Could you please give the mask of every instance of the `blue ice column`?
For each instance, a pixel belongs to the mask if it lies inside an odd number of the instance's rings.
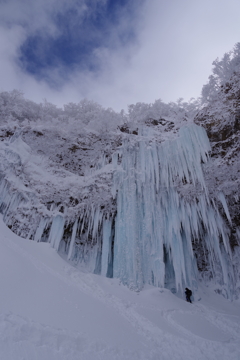
[[[52,247],[57,250],[59,249],[60,242],[61,242],[64,230],[65,220],[61,215],[58,215],[53,218],[53,219],[51,228],[48,241],[49,241]]]
[[[102,247],[101,270],[101,275],[106,276],[110,276],[110,273],[112,273],[112,269],[109,268],[112,267],[112,255],[111,251],[112,245],[112,219],[105,219],[103,222],[102,235],[103,233],[102,240],[103,238]]]

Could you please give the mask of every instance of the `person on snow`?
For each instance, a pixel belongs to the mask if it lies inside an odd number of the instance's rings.
[[[186,301],[192,303],[191,299],[192,291],[190,289],[186,288],[185,289]]]

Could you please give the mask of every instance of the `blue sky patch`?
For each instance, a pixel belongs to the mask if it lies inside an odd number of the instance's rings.
[[[95,53],[95,50],[103,47],[111,50],[125,46],[133,42],[136,38],[133,22],[131,20],[134,14],[136,8],[136,2],[129,0],[109,0],[103,6],[102,2],[92,2],[94,6],[86,8],[84,12],[79,12],[77,8],[77,3],[64,11],[56,11],[52,16],[52,21],[58,31],[55,37],[49,34],[43,29],[32,34],[30,34],[21,47],[19,61],[22,68],[28,73],[39,79],[43,79],[49,82],[53,86],[59,86],[59,84],[54,84],[49,77],[49,71],[56,68],[60,69],[64,69],[63,74],[62,81],[76,68],[96,72],[100,69],[101,66]],[[137,5],[139,8],[141,0]],[[90,0],[87,4],[91,4]]]

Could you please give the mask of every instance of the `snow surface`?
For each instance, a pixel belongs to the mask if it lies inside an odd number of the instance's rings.
[[[20,238],[8,229],[1,219],[0,254],[0,360],[100,360],[129,359],[133,360],[198,359],[217,359],[240,360],[240,302],[231,302],[216,294],[210,288],[202,287],[194,295],[194,301],[191,305],[168,290],[147,286],[140,292],[135,292],[120,284],[118,280],[81,272],[64,261],[49,243],[40,243]]]

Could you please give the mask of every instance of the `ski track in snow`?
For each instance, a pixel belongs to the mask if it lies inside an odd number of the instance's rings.
[[[134,351],[113,346],[100,341],[92,341],[86,333],[74,333],[66,329],[59,329],[44,325],[12,312],[0,314],[0,359],[5,360],[70,360],[81,359],[85,360],[142,359],[148,360],[167,359],[185,360],[190,359],[202,360],[207,359],[212,360],[217,359],[240,360],[240,316],[226,314],[210,308],[200,303],[196,303],[192,305],[184,303],[184,309],[172,309],[162,310],[160,306],[143,301],[141,294],[137,295],[130,292],[130,300],[126,300],[108,292],[96,282],[100,277],[89,274],[83,273],[67,264],[63,268],[62,272],[55,270],[24,249],[9,237],[1,239],[8,248],[15,252],[26,261],[30,261],[36,269],[46,275],[50,274],[69,286],[78,288],[81,292],[91,296],[98,300],[106,306],[112,308],[131,325],[140,336],[145,339],[146,351]],[[184,319],[191,318],[199,322],[203,321],[215,330],[216,339],[210,340],[198,335],[184,324]],[[146,316],[141,314],[145,312],[153,313],[165,322],[168,328],[158,326]],[[169,294],[164,289],[163,296]],[[135,301],[131,300],[135,295]],[[126,293],[126,288],[122,287]]]

